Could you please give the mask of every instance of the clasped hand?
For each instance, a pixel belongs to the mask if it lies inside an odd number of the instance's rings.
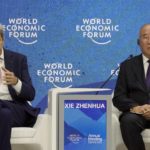
[[[142,115],[143,117],[149,120],[150,120],[150,105],[148,104],[147,104],[140,106],[136,106],[131,109],[130,112]]]

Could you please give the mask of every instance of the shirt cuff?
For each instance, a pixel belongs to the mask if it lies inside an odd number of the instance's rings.
[[[15,90],[17,93],[18,94],[20,94],[22,85],[22,83],[19,78],[17,84],[12,86]]]

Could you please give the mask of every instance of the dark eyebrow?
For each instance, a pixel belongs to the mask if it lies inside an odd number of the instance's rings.
[[[139,36],[142,37],[149,35],[146,33],[141,35]]]

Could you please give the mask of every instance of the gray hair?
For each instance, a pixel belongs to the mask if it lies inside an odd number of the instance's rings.
[[[4,39],[4,29],[2,25],[0,25],[0,35],[2,39],[3,41]]]

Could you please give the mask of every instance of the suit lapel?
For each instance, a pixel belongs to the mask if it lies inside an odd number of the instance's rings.
[[[139,81],[140,85],[144,91],[147,89],[145,81],[145,76],[144,71],[143,60],[142,55],[139,55],[134,61],[133,66],[132,67],[136,77],[137,77],[138,81]]]
[[[5,49],[4,50],[4,56],[5,64],[5,68],[11,71],[13,71],[13,57],[11,53]]]
[[[5,49],[4,50],[4,54],[5,68],[9,70],[10,71],[14,72],[14,68],[15,70],[13,63],[14,58],[11,52]],[[16,93],[14,89],[13,90],[12,86],[8,85],[8,89],[10,93],[10,94],[12,97],[13,98]]]

